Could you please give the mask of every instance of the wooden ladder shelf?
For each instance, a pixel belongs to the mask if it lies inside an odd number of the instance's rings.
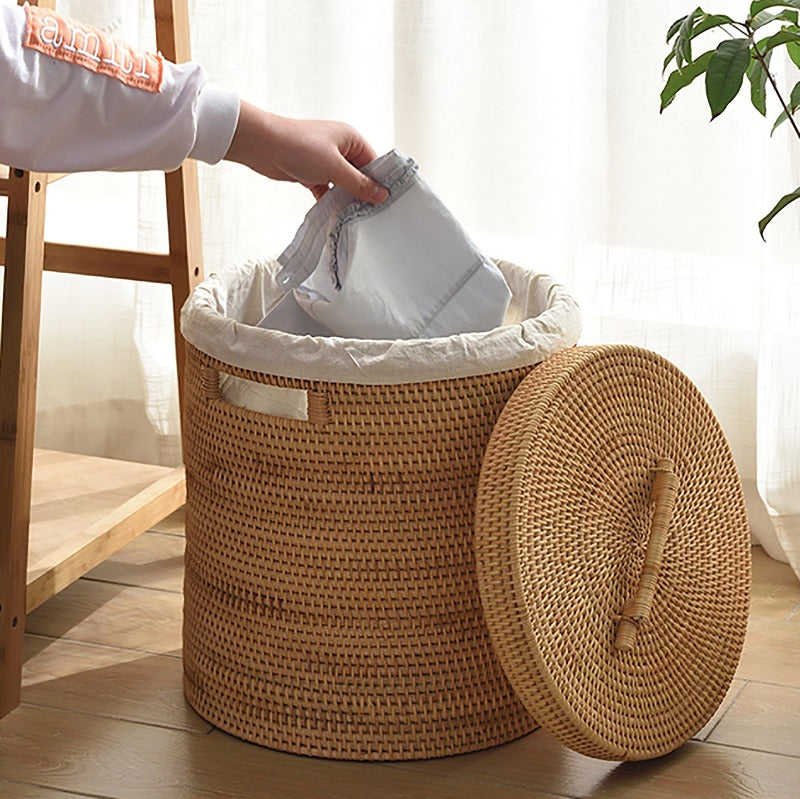
[[[59,244],[44,241],[45,197],[48,183],[63,176],[39,174],[12,168],[0,180],[0,195],[8,198],[6,239],[0,239],[0,263],[5,264],[0,352],[0,718],[19,705],[25,615],[185,503],[184,470],[49,451],[33,451],[42,277],[42,269],[81,274],[165,283],[172,287],[177,366],[181,394],[184,358],[179,326],[180,307],[203,274],[196,163],[187,160],[179,170],[165,175],[169,253],[148,253]],[[179,62],[190,59],[188,0],[154,0],[157,46],[168,60]],[[38,5],[54,8],[56,0],[41,0]]]

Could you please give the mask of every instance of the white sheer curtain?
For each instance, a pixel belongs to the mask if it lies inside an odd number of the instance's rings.
[[[758,237],[756,221],[778,196],[800,184],[796,144],[781,130],[770,140],[768,126],[741,97],[710,126],[701,83],[681,94],[662,117],[658,112],[665,30],[674,19],[691,10],[686,0],[610,0],[557,6],[537,0],[282,0],[239,6],[217,0],[192,0],[193,47],[214,81],[236,88],[248,100],[288,116],[344,118],[362,131],[380,152],[396,146],[419,161],[423,175],[487,252],[560,277],[582,302],[586,342],[630,342],[658,351],[682,368],[706,395],[729,436],[747,491],[754,533],[772,555],[800,567],[800,293],[798,211],[787,210],[770,225],[766,246]],[[168,300],[160,286],[96,287],[85,279],[65,279],[45,313],[40,441],[64,443],[64,419],[77,431],[99,422],[105,436],[80,435],[111,455],[176,460],[178,428]],[[281,251],[313,200],[304,190],[263,180],[236,165],[201,168],[206,270]],[[122,176],[120,206],[99,217],[106,236],[117,236],[120,246],[158,246],[164,239],[160,176]],[[139,16],[125,3],[124,34],[145,44],[153,42],[149,0],[140,0]],[[96,226],[96,215],[66,201],[58,216],[74,236],[81,225]],[[736,15],[747,10],[745,0],[723,0],[706,10]],[[87,329],[90,308],[110,309],[93,330]]]

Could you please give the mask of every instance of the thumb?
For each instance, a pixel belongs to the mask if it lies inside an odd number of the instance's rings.
[[[359,200],[375,203],[380,203],[387,199],[388,191],[385,187],[369,178],[342,157],[336,174],[332,176],[333,183],[351,193]]]

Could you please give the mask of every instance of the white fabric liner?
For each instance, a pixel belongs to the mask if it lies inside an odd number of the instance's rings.
[[[427,339],[374,340],[300,335],[256,327],[274,298],[282,292],[275,279],[280,266],[274,258],[230,267],[209,277],[197,286],[182,309],[181,330],[186,340],[201,351],[229,365],[270,375],[318,381],[372,385],[423,382],[491,373],[538,363],[559,351],[575,345],[580,333],[580,317],[577,305],[565,289],[551,278],[502,261],[497,261],[512,293],[503,326],[488,331]]]

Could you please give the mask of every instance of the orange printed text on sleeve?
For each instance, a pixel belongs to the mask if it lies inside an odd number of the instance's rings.
[[[52,11],[28,5],[26,9],[27,21],[24,46],[51,57],[86,68],[98,74],[105,75],[129,86],[151,92],[160,92],[163,79],[163,64],[161,55],[135,49],[92,27],[60,15]]]

